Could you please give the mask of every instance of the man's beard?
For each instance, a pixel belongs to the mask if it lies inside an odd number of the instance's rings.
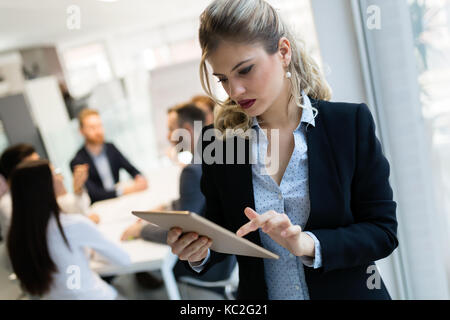
[[[89,144],[99,145],[104,143],[104,137],[100,137],[102,138],[97,138],[91,139],[93,138],[88,138],[86,139],[86,143]]]

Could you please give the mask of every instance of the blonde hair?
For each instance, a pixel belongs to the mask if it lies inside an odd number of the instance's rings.
[[[197,95],[193,97],[192,96],[191,100],[194,104],[201,103],[207,106],[211,112],[214,112],[214,109],[216,105],[215,101],[208,96],[204,95]]]
[[[78,115],[79,127],[82,128],[83,126],[83,120],[87,117],[93,115],[98,115],[99,117],[99,113],[98,111],[93,109],[86,108],[81,111],[80,111]]]
[[[332,92],[314,60],[307,54],[302,41],[297,40],[273,7],[263,0],[215,0],[204,10],[200,17],[199,40],[202,51],[202,56],[200,66],[200,76],[201,84],[206,93],[215,101],[218,106],[215,111],[214,127],[218,129],[223,133],[227,129],[238,129],[247,130],[251,125],[251,119],[230,97],[225,101],[219,101],[212,93],[208,76],[206,62],[207,57],[218,47],[220,41],[227,40],[242,43],[261,43],[268,54],[275,54],[278,49],[279,40],[283,37],[287,38],[291,44],[292,56],[287,70],[291,73],[291,79],[292,96],[299,107],[303,107],[301,91],[310,97],[320,100],[329,100]],[[313,107],[315,117],[317,114],[317,109]]]

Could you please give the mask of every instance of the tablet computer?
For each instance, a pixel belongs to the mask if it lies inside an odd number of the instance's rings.
[[[206,236],[212,240],[211,250],[222,253],[264,258],[278,259],[279,256],[264,248],[255,244],[247,239],[239,237],[234,233],[216,224],[193,212],[187,211],[132,211],[134,215],[156,225],[165,230],[169,230],[174,227],[180,227],[184,233],[195,232],[202,236]]]

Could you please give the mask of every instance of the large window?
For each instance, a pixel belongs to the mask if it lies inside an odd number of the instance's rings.
[[[391,164],[391,180],[394,191],[394,198],[398,205],[397,210],[399,246],[394,261],[398,292],[397,298],[416,299],[449,299],[449,244],[450,156],[450,118],[449,97],[450,71],[449,2],[441,0],[400,0],[396,1],[378,0],[360,0],[354,2],[359,19],[360,43],[368,99],[372,101],[383,148]],[[380,23],[373,29],[367,22],[368,12]]]
[[[432,162],[435,173],[434,180],[438,208],[447,220],[446,228],[450,231],[450,99],[450,2],[443,0],[409,0],[409,5],[414,41],[422,110],[423,117],[426,124],[432,155]]]

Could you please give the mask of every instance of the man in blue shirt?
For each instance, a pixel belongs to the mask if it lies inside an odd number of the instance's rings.
[[[124,156],[112,143],[105,142],[104,135],[104,130],[99,113],[95,110],[86,108],[81,111],[78,116],[80,131],[85,140],[85,143],[75,156],[70,164],[72,171],[77,167],[81,165],[87,166],[89,171],[89,177],[85,184],[87,190],[92,202],[113,198],[123,195],[144,190],[148,187],[147,180],[142,175]],[[135,274],[137,281],[145,287],[152,289],[160,287],[163,282],[149,273],[141,272]],[[125,169],[134,179],[132,184],[125,186],[118,185],[120,169]],[[111,282],[114,277],[106,277],[104,280]]]
[[[141,174],[123,155],[112,143],[105,142],[103,125],[99,114],[96,110],[88,109],[83,109],[78,116],[80,128],[80,131],[86,141],[83,147],[79,150],[70,164],[72,171],[76,165],[86,164],[89,168],[89,177],[85,184],[92,202],[113,198],[125,194],[141,191],[147,189],[147,181]],[[119,173],[120,169],[125,169],[134,179],[133,183],[124,187],[117,184],[119,181]]]

